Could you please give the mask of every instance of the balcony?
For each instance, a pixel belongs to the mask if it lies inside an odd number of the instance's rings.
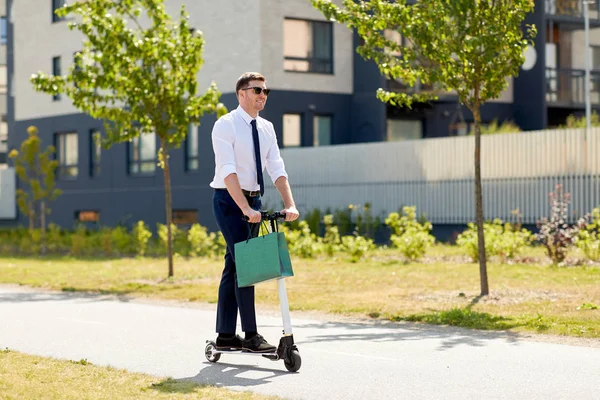
[[[581,69],[566,69],[546,68],[546,100],[549,105],[568,107],[583,107],[585,104],[585,70]],[[590,98],[591,104],[600,104],[600,70],[590,71]]]
[[[547,15],[558,17],[565,20],[583,19],[584,15],[584,7],[583,0],[545,0],[545,11]],[[589,5],[589,16],[590,20],[600,21],[600,1],[596,1],[595,3]]]

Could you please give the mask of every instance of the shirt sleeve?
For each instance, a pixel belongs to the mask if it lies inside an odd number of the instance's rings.
[[[235,131],[232,122],[221,117],[221,119],[215,123],[212,132],[212,141],[215,158],[216,179],[223,180],[229,175],[233,173],[237,173],[236,169],[235,156],[233,146],[235,135]]]
[[[280,153],[276,135],[272,124],[269,122],[268,127],[269,132],[271,135],[272,141],[266,156],[266,168],[269,175],[274,183],[277,179],[284,176],[288,179],[288,175],[285,169],[285,165]]]

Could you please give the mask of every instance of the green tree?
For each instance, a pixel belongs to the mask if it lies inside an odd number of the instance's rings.
[[[55,151],[54,146],[49,146],[41,153],[41,140],[38,135],[38,130],[34,125],[27,128],[28,138],[21,143],[20,151],[14,149],[9,153],[9,157],[14,160],[15,170],[23,188],[17,189],[17,203],[21,212],[28,217],[30,234],[34,231],[38,217],[42,235],[42,242],[45,247],[46,217],[51,211],[47,204],[56,199],[63,192],[55,187],[55,172],[59,162],[52,158]]]
[[[50,94],[65,93],[77,108],[98,119],[105,121],[105,136],[102,140],[105,149],[116,143],[127,142],[142,135],[156,133],[160,142],[158,159],[164,175],[166,222],[168,229],[168,276],[173,277],[172,203],[169,164],[169,148],[180,146],[186,135],[190,123],[199,124],[202,116],[208,113],[224,114],[227,109],[219,102],[220,94],[215,83],[211,84],[204,94],[198,95],[197,76],[203,63],[204,40],[201,32],[190,28],[188,21],[189,17],[182,5],[179,21],[175,21],[165,10],[163,0],[88,0],[77,1],[56,11],[59,16],[74,15],[73,21],[69,23],[69,28],[83,34],[83,48],[66,76],[50,76],[42,72],[32,76],[31,81],[36,90]]]
[[[405,0],[390,1],[384,0],[359,1],[344,0],[341,9],[327,0],[312,0],[313,5],[329,19],[340,22],[357,31],[363,42],[356,50],[363,57],[374,61],[383,75],[389,79],[400,80],[412,87],[418,80],[427,87],[434,88],[416,94],[391,92],[379,89],[376,96],[381,100],[397,106],[410,106],[415,101],[423,101],[434,98],[441,92],[454,91],[460,100],[474,115],[475,135],[475,146],[474,159],[476,216],[480,257],[481,295],[489,294],[483,230],[483,206],[481,180],[481,107],[484,102],[498,97],[507,86],[507,77],[516,75],[524,60],[523,50],[529,45],[536,32],[534,26],[528,26],[526,36],[521,26],[527,14],[533,10],[534,0],[421,0],[411,5]],[[398,40],[399,36],[405,38],[405,46]]]

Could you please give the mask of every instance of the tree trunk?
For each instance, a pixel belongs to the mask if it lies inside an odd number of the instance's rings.
[[[41,250],[42,254],[46,254],[46,212],[45,201],[41,199],[40,206],[40,211],[41,233]]]
[[[481,126],[480,105],[475,103],[473,112],[475,121],[475,192],[476,214],[477,233],[478,239],[478,245],[480,272],[481,296],[485,296],[489,294],[489,290],[487,272],[487,264],[485,247],[484,228],[483,229],[484,221],[482,189],[481,174]]]
[[[167,246],[168,268],[168,277],[171,278],[174,276],[173,263],[173,242],[171,224],[172,226],[172,201],[171,186],[169,164],[167,145],[166,141],[161,139],[161,146],[163,167],[165,191],[166,220],[167,226]]]

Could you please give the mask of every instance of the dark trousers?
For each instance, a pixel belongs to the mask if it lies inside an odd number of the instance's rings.
[[[246,240],[250,233],[252,237],[258,236],[260,224],[251,224],[243,220],[243,214],[227,190],[215,190],[213,196],[213,211],[218,225],[225,239],[227,246],[225,257],[225,264],[219,288],[218,297],[216,332],[224,334],[235,334],[238,310],[240,315],[242,330],[246,332],[257,332],[256,322],[254,286],[238,288],[234,251],[234,244]],[[257,211],[261,209],[261,197],[246,197],[250,206]]]

